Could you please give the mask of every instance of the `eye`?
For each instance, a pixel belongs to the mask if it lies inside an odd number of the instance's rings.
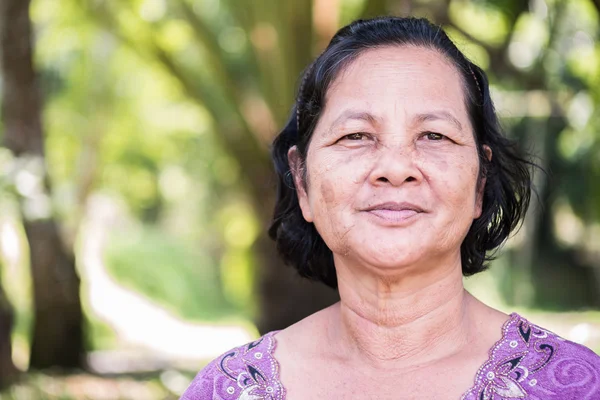
[[[435,141],[439,141],[444,139],[446,137],[443,135],[438,133],[432,132],[427,132],[422,136],[425,136],[428,140]]]
[[[345,139],[353,141],[358,141],[366,139],[366,134],[360,133],[353,133],[344,136],[339,140],[345,140]]]

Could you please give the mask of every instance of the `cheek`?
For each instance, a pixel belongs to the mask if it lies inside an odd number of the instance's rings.
[[[327,212],[337,209],[349,206],[355,197],[356,192],[361,184],[366,178],[368,169],[364,160],[335,154],[313,159],[314,168],[310,171],[312,192],[309,196],[314,210],[322,209],[322,212]]]
[[[445,203],[453,209],[460,208],[464,215],[467,206],[474,204],[476,197],[476,187],[478,176],[478,159],[470,154],[448,154],[428,157],[425,163],[428,179],[435,189],[435,195],[439,202]]]
[[[352,227],[353,221],[352,216],[358,192],[367,176],[367,169],[359,162],[347,158],[329,157],[321,160],[315,158],[310,165],[314,166],[310,171],[309,202],[314,218],[313,222],[318,231],[330,249],[338,253],[347,253],[347,233]]]
[[[436,235],[436,240],[439,248],[458,248],[473,222],[476,206],[476,183],[478,172],[477,160],[469,155],[458,155],[454,157],[439,157],[434,160],[430,159],[427,168],[427,175],[434,202],[434,208],[438,211],[432,228]]]
[[[320,188],[320,192],[324,203],[330,205],[336,203],[336,197],[337,199],[335,183],[329,180],[321,181]]]

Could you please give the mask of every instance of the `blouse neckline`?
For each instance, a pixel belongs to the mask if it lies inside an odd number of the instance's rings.
[[[511,326],[518,321],[523,319],[518,313],[512,312],[507,320],[503,324],[501,330],[501,336],[488,351],[488,356],[486,360],[478,369],[473,380],[473,385],[464,392],[459,400],[465,400],[469,394],[477,390],[486,379],[489,380],[492,367],[496,361],[496,354],[500,348],[504,345],[507,340],[507,334]],[[274,354],[277,347],[277,342],[276,335],[281,330],[277,330],[267,333],[270,340],[269,351],[269,357],[272,367],[272,378],[275,384],[281,391],[281,397],[278,397],[278,400],[285,400],[286,396],[286,389],[280,381],[280,366],[279,361],[275,358]],[[510,347],[516,347],[511,342]]]

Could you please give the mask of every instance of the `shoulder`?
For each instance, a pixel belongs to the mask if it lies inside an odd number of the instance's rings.
[[[275,334],[278,332],[270,332],[255,341],[233,349],[223,354],[211,362],[202,370],[196,376],[182,396],[180,400],[211,400],[267,398],[275,400],[283,400],[283,389],[278,380],[279,372],[279,366],[273,355],[276,347]]]
[[[508,347],[524,351],[528,354],[526,358],[537,361],[534,369],[539,372],[549,366],[551,370],[557,368],[564,363],[573,360],[578,362],[583,366],[587,366],[590,370],[594,370],[596,374],[600,374],[600,356],[590,349],[580,344],[567,340],[547,329],[533,323],[518,314],[513,314],[509,322],[513,323],[506,329],[505,337],[514,339],[508,342]],[[515,348],[514,341],[518,340],[518,344]]]
[[[582,399],[600,399],[600,357],[587,347],[567,340],[546,329],[532,323],[517,314],[513,313],[503,327],[502,339],[490,350],[490,359],[479,370],[476,379],[476,384],[471,394],[483,399],[519,398],[553,400]]]

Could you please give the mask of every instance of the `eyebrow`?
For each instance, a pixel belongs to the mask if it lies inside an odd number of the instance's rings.
[[[366,111],[346,110],[338,117],[334,121],[331,125],[331,129],[349,120],[354,120],[365,121],[373,125],[377,124],[381,122],[380,118]],[[463,127],[460,121],[450,112],[443,110],[439,110],[437,111],[429,112],[417,114],[414,118],[417,122],[422,123],[430,121],[447,121],[453,124],[457,128],[462,132]]]
[[[366,111],[346,110],[338,117],[334,121],[331,125],[331,129],[349,120],[354,120],[365,121],[373,125],[378,124],[381,119],[372,114]]]
[[[447,111],[442,110],[438,111],[431,112],[418,114],[415,118],[420,123],[431,121],[444,120],[449,122],[456,126],[459,130],[463,131],[463,127],[459,120],[451,113]]]

